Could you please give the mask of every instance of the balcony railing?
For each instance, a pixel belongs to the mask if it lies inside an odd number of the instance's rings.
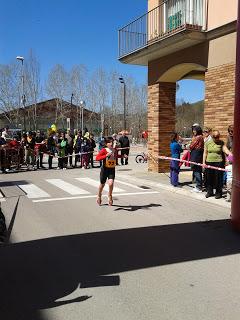
[[[160,5],[119,30],[119,58],[139,50],[153,43],[182,30],[186,29],[204,31],[205,27],[205,0],[166,0]]]

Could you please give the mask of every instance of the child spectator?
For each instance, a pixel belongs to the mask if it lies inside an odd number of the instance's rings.
[[[88,139],[87,138],[83,138],[82,147],[81,145],[82,161],[82,168],[84,169],[88,169],[89,167],[89,158],[90,144]]]
[[[58,145],[57,145],[59,150],[58,157],[59,155],[58,162],[58,169],[61,169],[66,170],[67,165],[68,161],[67,151],[68,145],[68,141],[66,137],[64,132],[62,132],[58,141]]]
[[[232,170],[233,156],[231,155],[229,155],[226,160],[226,165],[225,169],[227,170],[227,197],[226,201],[229,202],[231,202],[231,198],[232,184]]]
[[[170,150],[171,148],[171,157],[173,158],[180,159],[180,155],[182,151],[183,151],[181,146],[178,141],[179,139],[179,138],[178,134],[174,132],[171,137]],[[170,181],[173,186],[176,187],[179,185],[179,170],[180,172],[179,162],[175,160],[171,160],[170,165]]]

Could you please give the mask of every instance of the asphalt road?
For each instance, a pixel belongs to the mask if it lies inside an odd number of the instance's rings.
[[[138,168],[130,157],[130,165],[117,167],[117,181],[113,207],[107,206],[107,196],[100,208],[96,203],[96,197],[99,169],[75,169],[63,171],[51,170],[1,175],[1,188],[7,199],[0,204],[10,223],[19,196],[19,203],[11,233],[9,243],[0,246],[1,271],[0,276],[0,309],[1,319],[32,320],[73,320],[77,319],[92,320],[132,320],[139,319],[203,320],[239,319],[240,309],[239,301],[240,255],[239,235],[233,232],[229,223],[229,213],[228,209],[157,188],[147,186],[145,182],[136,185],[126,179],[126,175],[134,170],[144,170],[144,165]]]

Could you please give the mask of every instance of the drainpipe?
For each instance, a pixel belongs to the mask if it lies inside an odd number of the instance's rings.
[[[232,199],[232,203],[231,216],[233,227],[238,231],[240,231],[240,124],[240,66],[240,0],[238,0],[238,10],[237,33],[237,40],[236,63],[236,68],[235,91],[235,98],[234,121],[234,136],[233,155],[234,159],[233,172],[233,180]]]

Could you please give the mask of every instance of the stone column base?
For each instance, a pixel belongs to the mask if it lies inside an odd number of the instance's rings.
[[[153,158],[150,157],[148,164],[148,170],[152,172],[169,172],[169,161],[159,160],[156,158],[160,155],[170,156],[170,140],[171,134],[175,129],[175,110],[176,88],[176,83],[170,83],[160,82],[162,83],[157,83],[148,87],[148,130],[149,134],[148,143],[148,152]]]

